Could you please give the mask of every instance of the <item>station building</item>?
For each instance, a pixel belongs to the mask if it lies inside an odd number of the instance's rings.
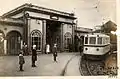
[[[37,48],[36,48],[39,53],[45,53],[45,50],[46,44],[50,44],[51,48],[55,42],[56,44],[57,42],[58,51],[63,52],[61,51],[65,51],[69,49],[69,45],[74,45],[74,30],[76,25],[74,22],[74,21],[76,18],[73,13],[69,13],[55,10],[42,7],[36,6],[37,5],[28,4],[26,3],[2,15],[0,19],[0,55],[13,55],[18,54],[21,49],[22,49],[23,43],[27,46],[27,53],[30,53],[32,46],[35,44]]]

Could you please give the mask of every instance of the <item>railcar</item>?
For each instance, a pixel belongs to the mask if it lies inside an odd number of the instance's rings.
[[[110,51],[110,37],[107,35],[99,33],[95,33],[93,34],[88,34],[84,36],[84,41],[83,56],[85,57],[95,59],[95,58],[100,59],[104,59],[104,58]]]

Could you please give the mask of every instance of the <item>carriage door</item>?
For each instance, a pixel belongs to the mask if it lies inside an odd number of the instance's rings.
[[[70,51],[72,48],[72,37],[71,33],[67,32],[64,36],[64,47],[65,51]]]
[[[41,51],[41,44],[42,46],[41,39],[41,32],[38,30],[34,30],[33,32],[32,30],[31,37],[31,47],[34,45],[36,45],[36,49],[37,51]]]
[[[11,31],[13,32],[9,32],[7,36],[7,53],[11,55],[14,55],[19,54],[20,48],[21,50],[21,37],[20,33],[16,31]]]

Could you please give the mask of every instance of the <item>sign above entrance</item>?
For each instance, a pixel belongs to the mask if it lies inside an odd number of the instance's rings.
[[[51,19],[56,20],[60,19],[58,18],[60,17],[51,15],[50,18]]]

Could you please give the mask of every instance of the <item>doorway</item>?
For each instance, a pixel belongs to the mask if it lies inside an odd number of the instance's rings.
[[[19,53],[21,49],[21,38],[22,40],[21,35],[19,32],[15,31],[12,31],[8,33],[7,36],[7,53],[11,55],[15,55],[19,54]]]
[[[49,44],[51,48],[51,51],[54,44],[55,43],[57,43],[58,52],[60,50],[61,42],[61,23],[56,21],[47,21],[46,28],[46,44]]]

